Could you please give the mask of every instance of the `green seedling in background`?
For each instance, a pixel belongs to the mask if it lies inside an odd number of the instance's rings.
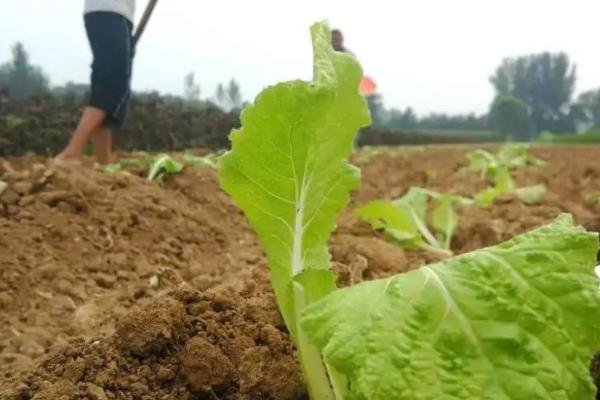
[[[154,158],[150,165],[149,173],[146,180],[153,181],[157,179],[165,174],[176,174],[181,172],[184,167],[181,163],[177,161],[167,154],[160,154]]]
[[[138,159],[130,158],[122,158],[116,163],[109,164],[104,167],[104,171],[110,173],[116,173],[121,171],[127,168],[141,165],[142,161]]]
[[[205,166],[217,169],[217,156],[214,154],[210,154],[204,157],[197,156],[190,154],[185,154],[184,159],[186,163],[192,166]]]
[[[493,154],[485,150],[479,149],[472,151],[467,154],[469,161],[469,170],[481,173],[482,177],[492,179],[496,179],[496,175],[505,168],[509,170],[529,166],[542,166],[547,165],[545,161],[536,158],[530,155],[526,146],[515,144],[506,144],[499,150],[497,154]]]
[[[474,199],[476,204],[482,207],[488,207],[492,205],[497,198],[503,195],[513,194],[526,204],[536,204],[541,202],[547,191],[546,186],[541,184],[527,187],[516,188],[507,166],[502,166],[496,170],[494,178],[494,185],[483,190],[477,194]]]
[[[455,207],[461,205],[471,205],[472,201],[463,197],[449,193],[443,194],[421,188],[413,187],[401,198],[390,202],[379,200],[374,201],[356,210],[356,214],[371,225],[373,229],[383,231],[390,240],[405,248],[416,248],[432,252],[445,257],[452,255],[450,248],[451,240],[457,225],[458,218],[455,211]],[[428,204],[431,199],[433,203],[431,217],[427,219]],[[431,220],[431,225],[438,235],[433,235],[427,224],[427,220]]]

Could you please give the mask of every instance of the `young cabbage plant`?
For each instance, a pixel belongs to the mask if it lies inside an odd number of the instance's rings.
[[[183,170],[184,166],[173,158],[167,154],[159,154],[150,161],[150,166],[147,179],[150,181],[154,181],[165,174],[175,174],[179,173]]]
[[[509,168],[516,168],[528,166],[545,166],[547,162],[535,157],[530,154],[526,145],[521,144],[507,143],[497,152],[497,158],[501,164],[509,166]]]
[[[139,166],[142,162],[141,160],[134,158],[121,158],[118,162],[106,165],[104,168],[104,171],[110,173],[116,173],[121,171],[129,167],[135,166]]]
[[[468,153],[467,157],[469,161],[468,169],[475,172],[479,172],[483,178],[491,178],[494,176],[499,164],[495,156],[489,152],[485,150],[480,149],[476,149]]]
[[[479,149],[469,152],[467,156],[469,163],[468,169],[473,171],[480,172],[483,178],[496,179],[497,175],[505,168],[509,170],[527,166],[542,166],[547,165],[545,161],[536,158],[530,155],[526,146],[517,144],[505,144],[495,155],[485,150]]]
[[[310,341],[319,347],[327,364],[348,378],[347,398],[365,400],[463,399],[468,400],[490,399],[507,400],[542,399],[558,400],[569,399],[594,400],[596,391],[589,372],[590,361],[600,346],[600,298],[599,281],[594,271],[598,244],[597,234],[586,232],[583,228],[574,226],[570,216],[562,216],[557,221],[494,247],[478,250],[387,279],[368,282],[339,290],[306,308],[300,323]]]
[[[526,204],[536,204],[541,202],[546,193],[546,186],[541,184],[527,187],[516,188],[507,166],[502,166],[497,169],[494,178],[494,186],[484,189],[475,196],[475,203],[481,207],[490,207],[498,197],[507,194],[513,194]]]
[[[405,248],[416,248],[432,252],[444,257],[452,256],[450,248],[451,240],[458,223],[458,217],[454,209],[460,205],[471,205],[472,201],[463,197],[449,193],[441,194],[430,190],[413,187],[401,198],[390,202],[379,200],[373,201],[356,210],[356,214],[371,225],[373,229],[383,231],[390,240]],[[427,213],[429,208],[428,204],[431,199],[433,203],[432,212],[428,219]],[[437,235],[433,234],[427,225],[429,220]]]
[[[509,168],[507,166],[503,166],[495,170],[493,178],[494,185],[484,189],[475,195],[474,199],[476,204],[482,207],[488,207],[492,205],[496,198],[502,195],[507,194],[513,191],[515,187],[514,182],[510,174]]]
[[[367,102],[358,92],[362,72],[358,62],[350,55],[336,52],[331,48],[329,27],[324,23],[313,25],[311,30],[314,50],[314,78],[313,82],[297,81],[287,82],[267,88],[241,114],[241,129],[231,133],[232,150],[219,159],[220,184],[242,210],[257,233],[266,252],[271,272],[271,278],[280,310],[297,347],[300,361],[311,398],[317,400],[341,399],[345,382],[333,368],[323,363],[319,351],[309,343],[299,321],[302,310],[308,305],[333,291],[335,287],[327,243],[339,213],[349,202],[350,191],[358,187],[360,180],[359,170],[348,162],[356,132],[370,122]]]
[[[314,82],[291,81],[265,89],[241,115],[242,128],[231,135],[232,150],[219,160],[220,183],[246,215],[266,251],[278,305],[296,346],[311,400],[398,400],[433,399],[480,400],[569,399],[592,400],[596,393],[587,368],[593,354],[600,346],[600,292],[594,271],[599,237],[575,226],[568,217],[497,246],[450,259],[408,273],[339,290],[335,288],[327,242],[335,226],[336,217],[349,201],[349,192],[359,185],[359,171],[348,163],[356,131],[369,122],[367,104],[357,91],[362,71],[353,57],[331,51],[327,24],[315,24],[312,29],[315,58]],[[405,200],[413,205],[412,213],[422,213],[421,194]],[[448,210],[440,209],[440,218]]]
[[[202,157],[191,154],[185,154],[184,157],[185,162],[189,165],[194,166],[204,167],[217,168],[217,156],[214,152],[210,154]]]

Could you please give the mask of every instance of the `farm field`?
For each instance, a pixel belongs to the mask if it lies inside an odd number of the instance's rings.
[[[9,183],[1,197],[0,216],[0,399],[146,399],[294,400],[307,398],[294,350],[271,288],[267,262],[257,237],[231,199],[220,189],[215,168],[186,166],[182,172],[152,183],[146,180],[147,167],[135,165],[113,174],[93,167],[67,172],[51,167],[49,161],[33,156],[0,161],[0,180]],[[354,214],[356,209],[375,199],[397,199],[414,186],[472,197],[487,186],[478,172],[467,170],[467,153],[479,147],[465,145],[366,149],[357,152],[351,161],[362,169],[362,187],[353,193],[350,205],[337,220],[337,228],[329,243],[338,285],[347,286],[408,271],[439,260],[439,254],[419,250],[405,250],[389,242]],[[530,154],[547,163],[543,166],[527,166],[511,172],[517,187],[545,184],[547,191],[540,203],[528,205],[512,195],[499,196],[490,208],[474,206],[458,208],[458,226],[451,243],[452,252],[459,254],[493,245],[551,221],[565,212],[590,231],[600,231],[600,146],[572,147],[540,146],[530,148]]]

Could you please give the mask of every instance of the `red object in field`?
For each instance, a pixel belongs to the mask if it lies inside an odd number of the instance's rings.
[[[377,86],[373,79],[367,76],[364,76],[360,82],[359,91],[362,96],[369,96],[375,93]]]

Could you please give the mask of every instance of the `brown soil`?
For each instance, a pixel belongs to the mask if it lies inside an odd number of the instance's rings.
[[[266,262],[257,239],[229,198],[218,189],[215,170],[189,167],[181,174],[151,184],[135,173],[106,174],[91,167],[67,173],[28,157],[0,163],[0,180],[9,183],[0,200],[0,399],[90,399],[137,399],[150,400],[185,399],[286,400],[306,398],[292,347],[269,285]],[[352,207],[341,216],[338,229],[330,244],[339,283],[348,285],[405,271],[436,260],[424,252],[406,252],[388,243],[352,215],[351,209],[375,198],[392,198],[403,194],[411,185],[472,195],[485,185],[477,174],[464,171],[466,146],[387,150],[370,160],[356,158],[363,171],[363,188],[353,196]],[[572,212],[577,221],[590,229],[600,230],[600,204],[586,195],[600,190],[600,147],[536,148],[534,154],[550,162],[546,168],[527,168],[514,174],[519,185],[543,183],[550,189],[541,205],[528,206],[506,197],[489,209],[469,208],[461,211],[460,227],[452,247],[460,253],[496,243],[555,218],[561,212]]]

